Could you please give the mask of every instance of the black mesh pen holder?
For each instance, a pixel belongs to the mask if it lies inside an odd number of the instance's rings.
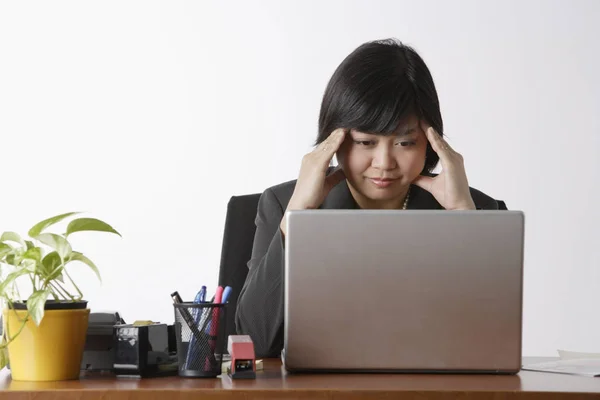
[[[180,303],[174,305],[176,343],[177,347],[179,376],[186,377],[216,377],[221,374],[222,360],[226,345],[226,322],[227,304],[199,303]]]

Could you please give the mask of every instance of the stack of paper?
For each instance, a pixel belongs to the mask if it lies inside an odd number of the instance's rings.
[[[560,359],[562,360],[585,359],[600,359],[600,353],[592,353],[578,352],[562,350],[559,349],[558,351]]]
[[[526,365],[521,369],[525,370],[547,372],[569,374],[593,377],[600,377],[600,353],[591,353],[575,352],[562,350],[558,350],[560,360]]]

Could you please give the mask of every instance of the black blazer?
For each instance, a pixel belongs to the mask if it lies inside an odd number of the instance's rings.
[[[295,180],[276,185],[265,190],[260,197],[256,219],[256,230],[251,258],[248,264],[249,271],[246,280],[238,298],[235,320],[238,334],[249,334],[253,340],[257,357],[278,357],[283,347],[284,298],[283,285],[284,255],[284,242],[279,226],[296,184]],[[345,179],[333,188],[320,208],[325,209],[355,209],[359,208],[351,194]],[[431,194],[417,186],[412,184],[407,209],[444,209]],[[471,194],[477,208],[494,210],[498,209],[498,203],[494,199],[471,187]]]

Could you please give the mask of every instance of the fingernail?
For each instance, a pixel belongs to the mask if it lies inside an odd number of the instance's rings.
[[[343,129],[339,129],[337,133],[336,132],[337,136],[342,136],[346,133],[345,132]]]

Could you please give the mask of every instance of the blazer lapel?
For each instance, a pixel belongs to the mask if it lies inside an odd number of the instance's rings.
[[[354,199],[348,187],[346,179],[345,179],[337,185],[332,188],[328,195],[323,203],[320,208],[323,209],[357,209],[359,208]]]
[[[431,210],[440,209],[444,209],[435,199],[432,194],[416,185],[411,185],[410,188],[409,200],[407,205],[407,209],[427,209]]]

